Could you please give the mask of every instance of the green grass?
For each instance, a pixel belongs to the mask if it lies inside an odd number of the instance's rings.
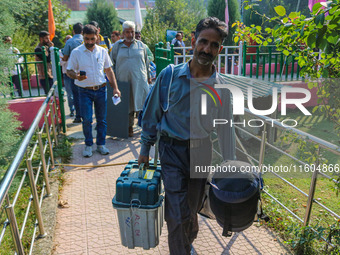
[[[21,230],[31,192],[28,177],[27,175],[17,201],[14,208],[17,220],[19,231]],[[62,163],[68,163],[72,155],[71,141],[65,136],[60,136],[58,146],[55,146],[53,150],[55,159],[61,159]],[[25,254],[29,254],[29,249],[31,242],[35,220],[34,208],[32,202],[29,212],[29,214],[24,233],[22,241],[24,248]],[[0,247],[0,254],[13,254],[15,250],[10,229],[8,225]],[[26,168],[25,161],[23,161],[11,185],[10,189],[8,193],[11,201],[12,202],[17,190],[21,180],[24,172],[23,170]],[[5,201],[0,210],[0,219],[1,229],[7,217],[5,209],[6,203]],[[39,150],[37,150],[33,158],[32,164],[34,168],[34,172],[36,175],[36,170],[39,163],[40,155]],[[40,174],[37,185],[38,195],[40,198],[41,193],[43,178],[42,171]],[[63,179],[61,172],[57,177],[61,184]],[[48,158],[48,152],[45,158]],[[43,140],[46,138],[44,135]],[[35,137],[31,140],[34,141]],[[28,149],[30,152],[31,148]]]
[[[286,210],[276,203],[268,196],[264,194],[263,196],[265,212],[272,218],[268,225],[280,233],[284,240],[291,244],[296,254],[330,253],[332,251],[325,251],[325,243],[320,241],[320,237],[312,235],[310,239],[305,237],[301,238],[297,233],[303,233],[300,222],[293,217]],[[303,220],[305,215],[307,201],[307,197],[296,190],[283,181],[276,177],[271,173],[264,174],[265,189]],[[318,137],[336,145],[340,145],[340,138],[333,129],[334,125],[326,119],[321,114],[314,114],[311,116],[302,116],[300,111],[290,111],[285,118],[296,119],[299,124],[297,128],[307,133]],[[314,198],[319,202],[338,214],[340,214],[340,199],[336,194],[336,186],[332,181],[319,175],[317,181],[315,194]],[[339,230],[339,223],[335,217],[321,207],[314,203],[312,209],[310,224],[311,226],[325,228],[324,233],[327,233],[329,226],[335,225]],[[301,149],[298,144],[292,142],[289,137],[283,144],[280,139],[285,133],[278,132],[275,145],[292,155],[300,159],[308,160],[310,154]],[[290,158],[275,151],[267,147],[264,161],[264,165],[281,166],[297,165],[297,170],[300,164]],[[298,169],[297,173],[281,174],[290,182],[308,195],[311,181],[311,173],[300,173]],[[334,153],[321,149],[324,164],[338,164],[340,167],[340,157]],[[248,152],[258,158],[259,156],[259,142],[250,139],[247,145]],[[311,144],[307,143],[305,150],[310,151]],[[297,232],[291,230],[292,226],[296,226]],[[337,175],[333,175],[329,173],[333,178],[337,178]],[[340,238],[340,229],[337,236]],[[340,242],[337,242],[339,250]],[[305,229],[305,233],[309,232]]]

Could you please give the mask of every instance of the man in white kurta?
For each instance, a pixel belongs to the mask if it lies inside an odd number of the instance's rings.
[[[127,21],[123,23],[123,30],[124,40],[115,43],[111,52],[110,55],[113,65],[113,69],[118,82],[127,82],[130,86],[129,123],[129,137],[133,136],[134,112],[142,111],[144,102],[149,91],[148,83],[151,83],[149,72],[149,64],[147,51],[144,43],[135,39],[135,26],[133,22]]]

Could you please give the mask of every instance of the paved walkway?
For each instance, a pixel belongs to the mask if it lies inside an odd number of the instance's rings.
[[[117,213],[113,208],[111,201],[115,193],[115,181],[123,169],[124,165],[118,166],[95,168],[84,168],[80,167],[74,168],[66,167],[65,183],[60,195],[60,199],[69,203],[63,208],[58,208],[53,255],[62,254],[68,255],[73,254],[77,255],[108,254],[169,254],[167,243],[167,233],[165,221],[163,227],[159,245],[155,249],[145,250],[141,248],[129,249],[121,245]],[[200,231],[198,236],[193,245],[197,254],[290,254],[287,250],[282,246],[275,235],[269,230],[254,223],[252,227],[243,232],[235,234],[229,238],[222,237],[222,228],[214,221],[199,217]],[[139,139],[140,130],[135,126],[136,135],[132,138],[126,139],[107,138],[107,146],[111,153],[106,156],[102,156],[95,152],[91,158],[83,158],[81,154],[84,146],[80,124],[72,124],[71,119],[67,118],[68,136],[79,138],[74,142],[72,164],[82,165],[103,164],[126,162],[137,157],[140,148]]]

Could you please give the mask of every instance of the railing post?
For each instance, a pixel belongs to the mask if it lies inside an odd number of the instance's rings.
[[[55,95],[53,95],[53,103],[55,115],[55,121],[56,121],[55,123],[57,131],[58,135],[59,134],[61,130],[60,131],[59,119],[58,112],[59,114],[58,109],[59,109],[57,105],[57,97],[56,99]]]
[[[262,173],[262,167],[264,160],[265,152],[266,136],[267,132],[266,131],[266,125],[264,125],[264,128],[262,132],[261,145],[260,149],[259,162],[259,172]]]
[[[240,41],[239,46],[239,51],[238,66],[238,75],[241,76],[242,74],[242,68],[243,68],[242,64],[243,58],[242,59],[243,47],[243,43],[244,42]]]
[[[308,197],[305,215],[304,218],[304,226],[308,226],[309,224],[312,207],[312,203],[313,203],[316,186],[317,179],[318,173],[318,168],[320,163],[319,158],[320,151],[320,147],[319,146],[317,153],[317,158],[314,171],[313,172]]]
[[[26,160],[27,164],[29,178],[31,191],[33,198],[33,203],[36,216],[37,217],[40,234],[39,236],[41,237],[45,237],[47,235],[44,229],[43,221],[41,212],[40,208],[39,199],[36,187],[34,175],[32,165],[32,159],[30,158]]]
[[[244,41],[243,50],[243,76],[246,76],[246,61],[247,45],[246,41]]]
[[[57,79],[59,100],[59,109],[60,109],[62,125],[63,133],[66,133],[66,120],[65,116],[64,99],[64,92],[62,88],[62,77],[60,65],[59,50],[58,48],[54,48],[54,49],[55,67]]]
[[[42,131],[38,132],[38,139],[40,151],[41,160],[42,160],[43,173],[46,187],[47,195],[48,196],[52,195],[51,194],[48,175],[47,169],[45,156],[43,143],[42,140]]]
[[[30,96],[32,96],[32,93],[30,80],[30,76],[27,62],[27,56],[25,53],[24,58],[24,64],[27,77],[27,80],[29,92]],[[38,94],[40,97],[40,92],[38,89]]]
[[[49,131],[50,131],[49,123],[47,117],[46,113],[44,116],[45,126],[47,137],[49,146],[51,161],[53,170],[55,168],[54,161],[53,149],[52,144],[50,133]]]
[[[47,59],[46,55],[45,46],[43,46],[42,49],[43,64],[44,68],[45,81],[45,85],[48,93],[49,89],[50,91],[49,80],[47,65]]]
[[[263,54],[263,61],[262,76],[262,80],[266,79],[265,78],[265,73],[266,66],[266,62],[265,58],[266,60],[266,56],[267,55]]]
[[[56,146],[57,144],[58,146],[58,143],[56,131],[55,122],[54,115],[53,106],[53,102],[51,102],[49,103],[50,111],[51,111],[50,114],[52,126],[53,133]]]
[[[294,57],[295,56],[291,55],[292,60],[291,67],[292,65],[291,70],[291,79],[293,82],[294,76],[294,68],[295,62]]]
[[[219,53],[218,58],[218,63],[217,67],[218,69],[218,73],[221,73],[221,57]],[[227,68],[227,66],[224,67]]]
[[[258,48],[257,46],[256,51],[256,79],[258,79],[259,73],[260,58],[259,46]]]
[[[271,71],[272,55],[272,46],[269,46],[268,50],[269,50],[268,65],[268,81],[270,81],[271,75]]]
[[[6,207],[6,211],[7,217],[9,220],[12,236],[15,247],[16,253],[19,255],[24,255],[24,250],[18,227],[17,223],[13,206],[10,203],[8,195],[6,195],[6,199],[8,204]]]
[[[174,62],[174,46],[175,45],[171,44],[170,49],[170,59],[172,64],[174,64],[175,60]]]

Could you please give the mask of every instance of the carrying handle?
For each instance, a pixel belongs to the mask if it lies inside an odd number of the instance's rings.
[[[155,145],[155,149],[154,164],[155,169],[157,167],[158,157],[158,151],[159,143],[159,139],[158,139]]]
[[[147,169],[146,168],[145,163],[141,163],[139,167],[138,177],[139,179],[143,179],[143,171]]]

